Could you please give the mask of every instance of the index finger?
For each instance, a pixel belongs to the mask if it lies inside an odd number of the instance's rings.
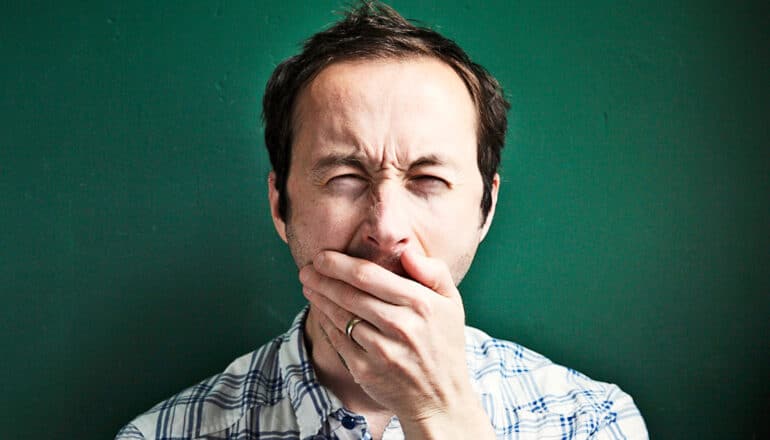
[[[443,261],[422,255],[409,248],[403,252],[401,259],[402,264],[407,273],[417,282],[423,285],[429,289],[446,297],[457,300],[461,300],[460,295],[452,275],[448,267]]]
[[[335,251],[327,251],[319,252],[313,262],[314,268],[322,275],[345,282],[386,302],[396,305],[410,306],[414,303],[414,288],[425,289],[427,288],[416,282],[398,275],[368,260],[357,258]]]

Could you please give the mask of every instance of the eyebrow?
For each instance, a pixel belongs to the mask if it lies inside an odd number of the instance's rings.
[[[434,154],[429,154],[419,158],[412,163],[411,163],[409,168],[412,169],[427,166],[440,166],[448,164],[441,156]]]
[[[325,174],[332,168],[343,166],[351,167],[363,171],[366,169],[360,156],[356,154],[338,154],[332,153],[315,162],[310,171],[310,174],[313,180],[318,181],[322,180]]]
[[[322,158],[315,163],[313,167],[313,171],[320,170],[325,170],[332,167],[339,166],[349,166],[359,168],[364,168],[362,158],[356,154],[336,154],[332,153]]]

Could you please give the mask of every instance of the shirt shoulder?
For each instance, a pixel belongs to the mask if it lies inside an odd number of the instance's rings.
[[[632,398],[616,385],[593,380],[577,371],[554,363],[544,356],[516,343],[494,338],[475,328],[466,327],[466,356],[472,381],[490,418],[499,438],[533,438],[548,437],[574,439],[582,438],[603,439],[648,438],[645,424]]]
[[[222,372],[186,389],[166,400],[162,401],[121,429],[115,440],[154,439],[192,439],[202,437],[218,438],[217,433],[230,430],[234,425],[242,424],[244,416],[257,412],[264,407],[273,407],[282,403],[287,404],[284,394],[285,390],[279,362],[279,350],[284,340],[283,336],[274,339],[253,352],[243,355],[235,360]]]

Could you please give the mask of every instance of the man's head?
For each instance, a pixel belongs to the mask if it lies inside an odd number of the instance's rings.
[[[290,206],[284,189],[292,157],[292,147],[297,124],[296,101],[303,88],[325,67],[340,61],[414,58],[420,56],[439,59],[454,69],[464,82],[473,100],[477,115],[477,160],[484,184],[484,194],[481,207],[482,217],[486,217],[491,205],[491,183],[499,165],[507,124],[506,112],[509,106],[497,81],[481,66],[472,62],[462,49],[453,42],[432,30],[414,25],[384,4],[365,2],[358,8],[349,12],[344,19],[328,29],[314,35],[305,42],[302,53],[285,60],[275,70],[268,83],[263,100],[263,118],[265,126],[265,140],[275,177],[276,188],[280,194],[280,215],[284,220]]]
[[[471,62],[457,45],[432,30],[414,26],[385,5],[365,3],[332,27],[311,37],[305,44],[302,53],[279,64],[268,84],[264,99],[265,138],[273,169],[271,176],[271,205],[278,232],[288,243],[299,266],[306,264],[316,251],[326,248],[338,249],[399,269],[393,262],[405,246],[417,246],[422,252],[444,259],[459,283],[491,221],[499,179],[496,173],[505,136],[507,103],[497,82],[483,68]],[[434,233],[449,234],[435,238]]]

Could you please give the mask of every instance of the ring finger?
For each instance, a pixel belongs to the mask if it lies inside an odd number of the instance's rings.
[[[357,323],[355,323],[350,331],[350,340],[361,349],[366,351],[372,340],[378,336],[384,337],[377,328],[367,321],[340,307],[323,295],[317,293],[307,287],[303,287],[303,293],[308,300],[315,306],[329,319],[339,335],[346,338],[347,328],[349,324],[355,317],[361,320]]]
[[[325,276],[317,272],[312,265],[308,265],[301,270],[300,277],[303,286],[318,296],[322,296],[333,303],[338,307],[367,321],[384,334],[388,334],[389,322],[393,317],[402,312],[402,307],[384,301],[345,282]],[[335,314],[329,310],[333,314],[328,315],[334,322],[338,329],[344,332],[349,315],[340,312]]]

